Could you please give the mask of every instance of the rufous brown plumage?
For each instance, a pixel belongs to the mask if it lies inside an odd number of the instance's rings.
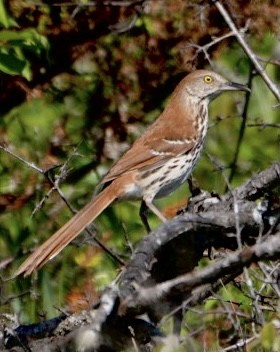
[[[101,182],[104,186],[103,190],[27,258],[19,268],[15,275],[23,274],[28,275],[39,268],[56,255],[85,229],[85,227],[98,217],[100,213],[116,200],[123,200],[138,199],[164,222],[166,218],[153,203],[154,199],[166,196],[186,181],[196,164],[202,149],[208,126],[208,105],[210,101],[224,91],[233,90],[249,90],[246,86],[228,81],[220,75],[214,72],[206,70],[197,70],[186,76],[176,87],[165,109],[159,117],[119,160],[115,164]],[[148,224],[142,213],[144,223],[148,228]]]

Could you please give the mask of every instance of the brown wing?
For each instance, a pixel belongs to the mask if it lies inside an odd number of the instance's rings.
[[[173,157],[187,153],[192,149],[195,143],[195,139],[182,139],[182,134],[181,132],[177,139],[173,130],[172,138],[168,138],[169,133],[165,133],[166,137],[162,139],[162,135],[152,136],[144,135],[137,140],[134,144],[112,167],[108,173],[101,182],[103,184],[113,180],[123,174],[128,173],[136,169],[146,171],[159,167],[169,159]]]
[[[136,169],[143,170],[147,170],[159,167],[167,160],[175,156],[184,154],[191,150],[196,142],[197,130],[193,116],[194,114],[193,107],[181,103],[185,96],[181,96],[183,90],[177,87],[171,98],[169,103],[161,115],[133,145],[115,164],[104,178],[101,183],[105,183],[113,180],[123,174],[131,172]],[[189,116],[193,117],[190,119]]]

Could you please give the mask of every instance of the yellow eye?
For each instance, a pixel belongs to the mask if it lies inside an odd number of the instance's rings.
[[[207,75],[205,76],[204,77],[204,82],[208,84],[213,82],[213,80],[214,80],[212,76],[208,75]]]

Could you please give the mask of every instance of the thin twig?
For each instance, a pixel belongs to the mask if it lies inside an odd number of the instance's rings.
[[[65,203],[73,213],[73,209],[62,192],[59,187],[61,183],[65,180],[69,173],[68,166],[73,157],[77,155],[77,151],[79,146],[76,146],[73,151],[67,159],[61,166],[59,169],[59,173],[55,176],[55,181],[51,178],[50,171],[51,169],[46,170],[43,174],[48,181],[52,186],[51,188],[44,196],[36,206],[31,215],[32,218],[36,212],[41,209],[46,200],[51,196],[52,192],[57,191]]]
[[[259,336],[252,336],[252,337],[245,339],[244,339],[240,341],[235,344],[225,348],[222,350],[220,351],[223,352],[236,351],[240,351],[240,349],[244,347],[256,339]]]
[[[263,129],[268,127],[275,128],[280,128],[280,124],[266,123],[250,123],[245,126],[247,127],[261,127]]]
[[[214,66],[211,59],[210,60],[210,56],[208,53],[208,49],[213,46],[226,39],[230,37],[236,35],[232,31],[222,36],[213,38],[213,39],[211,42],[204,45],[203,46],[192,43],[187,45],[186,48],[196,48],[196,52],[193,58],[193,59],[201,52],[203,52],[206,59],[207,59],[211,66]]]
[[[257,56],[257,58],[258,60],[263,62],[267,64],[270,64],[280,66],[280,60],[278,59],[265,59],[259,56]]]
[[[242,115],[241,113],[242,120],[239,132],[237,143],[235,150],[234,156],[232,161],[230,164],[231,172],[230,170],[229,180],[230,184],[236,172],[238,158],[240,153],[240,151],[245,132],[248,115],[247,113],[248,109],[250,94],[251,93],[247,92],[245,98],[245,103],[244,105]],[[251,68],[250,72],[248,84],[248,86],[251,90],[253,77],[253,72]]]
[[[34,6],[46,6],[65,7],[74,7],[78,6],[79,7],[106,7],[111,6],[124,7],[128,7],[137,5],[142,3],[147,0],[132,0],[128,1],[120,0],[104,0],[102,1],[94,1],[86,2],[86,3],[81,1],[80,3],[72,2],[60,2],[49,4],[41,2],[34,2],[30,1],[29,3]]]
[[[214,159],[214,158],[207,154],[209,159],[213,162],[217,169],[220,170],[223,177],[226,183],[228,189],[233,198],[233,206],[235,219],[236,237],[238,248],[241,252],[242,248],[242,241],[241,234],[242,228],[240,225],[240,217],[239,204],[240,200],[238,200],[236,193],[232,189],[229,181],[227,177],[224,172],[224,168],[221,167]],[[247,267],[243,267],[243,272],[246,284],[253,302],[252,304],[254,309],[253,311],[255,314],[255,319],[252,316],[252,325],[253,331],[256,331],[255,321],[256,319],[259,324],[262,324],[264,321],[263,315],[261,310],[257,304],[257,296],[255,290],[253,286],[253,282],[248,271]]]
[[[16,159],[20,161],[25,164],[28,168],[30,168],[34,170],[38,173],[44,175],[45,175],[45,171],[34,164],[35,163],[29,162],[13,152],[9,147],[4,144],[0,144],[0,149],[4,151],[8,154],[12,156]]]
[[[56,177],[55,182],[49,174],[49,170],[46,171],[40,168],[33,163],[29,162],[13,152],[10,148],[3,144],[0,144],[0,149],[12,156],[21,162],[29,168],[44,176],[52,186],[52,187],[42,199],[32,212],[31,216],[33,216],[36,211],[40,209],[45,201],[50,195],[53,191],[57,191],[61,198],[74,215],[76,212],[68,201],[59,187],[62,182],[67,176],[67,167],[69,162],[72,158],[77,152],[77,146],[63,165],[61,166],[59,174]],[[112,258],[118,263],[123,266],[125,263],[120,257],[104,245],[92,232],[89,227],[86,227],[85,230],[98,245],[102,249]]]
[[[219,0],[212,0],[215,5],[222,16],[229,27],[234,33],[239,43],[242,47],[245,52],[248,56],[253,64],[256,70],[261,76],[278,101],[280,101],[280,92],[276,85],[269,77],[264,69],[259,62],[257,57],[253,51],[245,40],[244,37],[238,29],[230,16],[228,12],[223,5]]]
[[[221,174],[225,182],[227,189],[231,195],[233,199],[233,206],[235,218],[236,235],[237,245],[239,250],[243,249],[242,248],[241,233],[240,221],[239,210],[239,201],[231,186],[228,178],[224,171],[225,167],[213,157],[208,153],[206,151],[206,154],[209,159],[213,164],[217,171],[221,172]]]

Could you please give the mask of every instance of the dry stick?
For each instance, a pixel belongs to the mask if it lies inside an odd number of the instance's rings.
[[[61,191],[59,193],[59,185],[66,175],[66,166],[67,164],[70,160],[73,155],[73,153],[70,157],[63,165],[60,170],[59,176],[55,182],[53,181],[48,172],[50,170],[44,170],[40,168],[33,163],[26,160],[20,156],[15,153],[9,148],[4,144],[0,144],[0,149],[1,149],[33,170],[47,178],[47,179],[52,185],[52,187],[42,199],[33,211],[31,216],[33,216],[38,209],[42,206],[44,202],[51,194],[54,190],[57,190],[61,197],[73,213],[74,211],[73,209],[64,196]]]
[[[73,153],[70,157],[62,166],[60,176],[54,182],[48,173],[31,162],[29,162],[18,155],[8,148],[6,145],[0,144],[0,150],[2,150],[14,157],[16,159],[20,161],[28,167],[47,178],[47,180],[51,183],[52,187],[50,191],[46,195],[39,203],[36,207],[32,213],[32,217],[34,214],[53,191],[56,190],[62,199],[66,204],[73,214],[75,212],[73,208],[68,201],[60,189],[59,185],[64,177],[65,168],[67,164],[73,155]],[[86,231],[98,245],[102,249],[112,258],[121,265],[125,265],[125,263],[118,255],[114,253],[101,242],[92,232],[87,225],[85,229]]]
[[[280,128],[280,124],[266,123],[249,123],[251,124],[247,124],[246,127],[261,127],[261,129],[263,129],[267,127],[278,128]]]
[[[139,306],[148,306],[155,303],[159,300],[163,300],[167,297],[174,293],[190,291],[199,286],[208,283],[213,283],[222,277],[240,269],[251,265],[252,263],[264,260],[270,259],[274,260],[280,258],[280,232],[279,232],[265,242],[230,254],[224,259],[214,263],[203,269],[188,273],[155,285],[150,287],[141,287],[135,292],[127,296],[123,303],[123,308],[128,308]]]
[[[239,43],[242,47],[245,52],[248,56],[253,64],[256,70],[262,77],[265,82],[269,88],[278,100],[279,102],[280,100],[280,92],[277,87],[275,83],[271,80],[264,69],[259,62],[256,55],[254,53],[243,37],[231,18],[229,14],[221,2],[217,0],[212,0],[220,13],[229,27],[234,33]]]
[[[228,294],[229,294],[229,302],[224,302],[226,301],[222,300],[218,303],[224,308],[227,313],[227,319],[231,324],[233,326],[234,330],[238,335],[240,339],[243,339],[245,335],[245,334],[244,330],[243,332],[244,326],[241,325],[240,318],[236,315],[236,311],[234,307],[234,302],[231,301],[229,292],[228,291],[225,287],[224,285],[223,288],[225,291],[225,295]]]
[[[26,160],[16,154],[4,144],[0,144],[0,149],[4,151],[8,154],[9,154],[26,165],[30,168],[43,175],[45,175],[44,170],[40,168],[35,165],[34,163],[26,161]]]
[[[267,287],[269,284],[279,298],[280,298],[280,291],[277,284],[273,282],[273,278],[272,276],[274,271],[277,270],[277,266],[276,266],[273,268],[268,268],[271,269],[270,272],[267,272],[267,271],[264,264],[260,262],[259,261],[258,265],[266,279],[259,290],[257,291],[256,300],[256,304],[260,301],[262,293]]]
[[[204,45],[200,45],[192,43],[187,45],[186,48],[193,48],[197,49],[195,54],[193,58],[196,58],[199,53],[202,52],[203,52],[205,57],[209,62],[212,65],[210,66],[214,66],[212,62],[208,53],[208,49],[222,41],[230,37],[235,36],[235,32],[233,31],[228,32],[230,33],[226,33],[226,34],[219,37],[212,37],[212,41]],[[244,27],[240,29],[241,34],[242,33],[245,33],[248,29],[249,25],[249,21],[247,21]]]
[[[243,249],[242,248],[241,233],[239,210],[238,200],[236,194],[234,193],[229,180],[224,171],[225,167],[223,166],[208,153],[206,151],[206,154],[209,159],[213,164],[217,171],[221,172],[221,174],[225,182],[228,191],[233,199],[233,206],[235,218],[236,236],[237,245],[239,250]]]
[[[257,58],[258,60],[263,62],[267,64],[270,64],[280,66],[280,60],[278,59],[265,59],[259,56],[257,56]]]
[[[237,163],[240,152],[241,145],[243,140],[247,121],[248,114],[247,114],[249,102],[250,93],[248,92],[247,91],[245,102],[241,116],[242,116],[242,120],[240,128],[239,133],[237,144],[235,149],[235,153],[232,161],[230,165],[231,169],[231,171],[229,177],[229,182],[231,182],[235,174],[235,172],[237,167]],[[252,85],[253,75],[252,68],[250,72],[248,85],[250,89]]]
[[[211,66],[214,67],[214,66],[211,59],[210,60],[210,56],[208,53],[208,49],[214,45],[215,45],[224,40],[232,36],[235,36],[234,32],[230,32],[220,37],[215,37],[211,42],[204,45],[203,46],[195,44],[189,44],[185,47],[188,48],[195,48],[196,50],[196,52],[194,56],[193,57],[194,60],[200,52],[203,52],[205,57],[208,61]]]
[[[207,154],[209,159],[213,162],[216,168],[221,171],[223,177],[226,183],[226,185],[233,198],[233,203],[234,213],[235,217],[236,237],[238,248],[239,252],[240,251],[242,250],[241,231],[242,230],[240,224],[239,201],[236,195],[231,188],[229,181],[223,170],[223,168],[208,154]],[[263,318],[262,311],[261,311],[256,303],[256,296],[253,285],[253,282],[250,277],[247,267],[243,267],[243,272],[245,279],[246,284],[251,296],[253,301],[253,305],[257,322],[262,324],[264,320]],[[253,330],[255,333],[255,322],[253,318],[252,321]]]
[[[211,296],[215,292],[216,292],[223,286],[234,280],[236,277],[242,273],[242,269],[240,269],[232,273],[228,276],[226,278],[220,279],[215,282],[211,284],[206,284],[198,287],[193,290],[188,298],[182,302],[182,303],[167,314],[162,317],[160,324],[164,325],[166,321],[176,314],[179,311],[183,309],[189,311],[193,311],[192,307],[203,301],[207,298]],[[208,312],[203,311],[203,314],[208,314]]]
[[[248,338],[244,340],[242,340],[236,343],[235,344],[225,348],[225,349],[220,350],[221,352],[225,352],[234,351],[232,352],[238,351],[242,348],[244,347],[258,338],[259,335],[257,335]]]
[[[81,1],[80,3],[74,2],[60,2],[51,4],[51,6],[58,7],[66,6],[69,7],[74,7],[78,6],[85,7],[99,7],[103,6],[104,7],[108,6],[125,7],[135,6],[135,5],[143,3],[146,0],[132,0],[128,1],[118,0],[103,0],[103,2],[97,1],[92,1],[85,3]],[[36,6],[47,6],[47,4],[43,2],[35,2],[31,1],[30,4]]]
[[[258,174],[254,175],[248,180],[243,184],[234,189],[234,193],[236,194],[238,199],[243,200],[256,200],[262,196],[267,192],[271,190],[279,185],[280,175],[280,161],[276,161],[267,169],[258,173]],[[232,194],[226,194],[221,198],[225,201],[232,199]]]

